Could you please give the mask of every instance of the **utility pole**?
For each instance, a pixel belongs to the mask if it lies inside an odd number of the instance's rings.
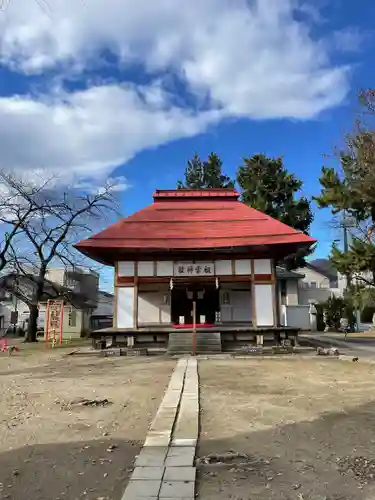
[[[344,252],[348,252],[349,248],[348,239],[348,223],[347,214],[346,210],[344,210],[343,221],[343,240]],[[351,284],[351,275],[347,272],[346,279],[346,290],[348,290]]]

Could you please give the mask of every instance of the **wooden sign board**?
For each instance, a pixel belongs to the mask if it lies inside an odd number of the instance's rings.
[[[174,277],[203,276],[201,277],[208,276],[215,276],[215,267],[213,262],[175,262],[174,265]]]

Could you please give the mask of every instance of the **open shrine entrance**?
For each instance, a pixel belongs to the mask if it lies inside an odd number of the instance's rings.
[[[183,283],[175,283],[171,292],[171,316],[172,324],[190,327],[193,325],[194,321],[193,315],[195,310],[193,305],[194,301],[196,305],[196,316],[195,321],[197,325],[214,325],[217,321],[217,315],[220,311],[220,304],[219,291],[215,284]]]

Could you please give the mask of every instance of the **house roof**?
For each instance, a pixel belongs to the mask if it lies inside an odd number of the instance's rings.
[[[307,267],[323,275],[332,280],[337,280],[338,276],[338,275],[337,271],[332,263],[329,259],[325,259],[323,258],[321,259],[316,259],[312,261],[306,263],[306,267]]]
[[[84,294],[75,292],[66,287],[62,286],[47,279],[45,279],[43,285],[43,294],[41,298],[41,302],[47,301],[49,299],[62,299],[77,308],[93,308],[96,306],[96,302],[92,300]],[[19,299],[27,302],[31,300],[32,294],[36,284],[36,277],[33,275],[21,275],[13,272],[11,273],[2,275],[0,278],[0,289],[11,293],[18,297]]]
[[[77,244],[76,248],[87,255],[95,258],[106,250],[132,250],[136,251],[175,250],[204,250],[269,245],[283,245],[310,246],[316,240],[238,201],[239,194],[233,189],[206,189],[204,190],[157,190],[153,196],[153,203],[130,216],[120,220],[103,231]]]
[[[288,270],[283,267],[279,266],[276,266],[276,277],[279,279],[302,279],[306,276],[304,274],[293,271]]]

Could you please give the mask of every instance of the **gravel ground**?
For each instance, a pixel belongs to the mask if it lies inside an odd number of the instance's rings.
[[[0,357],[0,500],[79,500],[119,500],[127,483],[135,456],[139,451],[168,383],[176,361],[160,358],[101,358],[94,356],[66,356],[66,351],[44,352],[36,352]]]
[[[290,359],[208,360],[199,362],[201,394],[201,432],[198,453],[198,496],[203,500],[226,499],[249,500],[372,500],[375,496],[375,365],[357,362],[311,358],[307,359]]]

